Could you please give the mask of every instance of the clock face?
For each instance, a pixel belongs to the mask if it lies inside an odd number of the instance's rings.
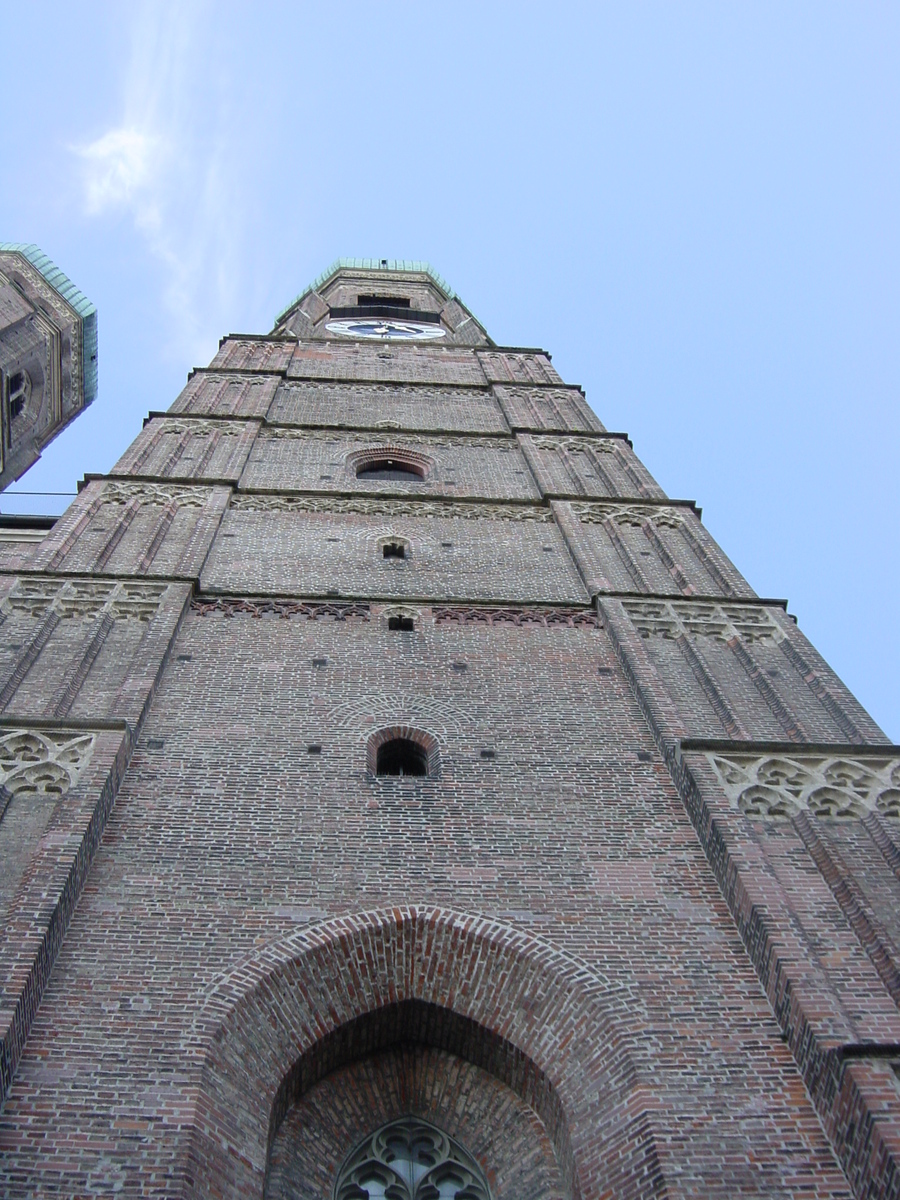
[[[351,318],[331,321],[326,324],[326,328],[329,332],[342,336],[371,340],[432,340],[445,336],[445,330],[438,325],[390,319],[368,318]]]

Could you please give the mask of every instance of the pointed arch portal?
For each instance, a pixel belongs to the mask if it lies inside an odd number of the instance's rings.
[[[182,1189],[185,1197],[263,1197],[270,1150],[279,1126],[295,1101],[325,1076],[348,1062],[410,1036],[475,1063],[509,1085],[541,1118],[554,1146],[568,1195],[578,1199],[610,1194],[658,1198],[666,1194],[643,1094],[629,1051],[628,1015],[638,1007],[628,989],[609,984],[577,960],[504,924],[440,909],[407,907],[345,917],[315,926],[265,949],[221,982],[198,1019],[194,1037],[205,1047]]]

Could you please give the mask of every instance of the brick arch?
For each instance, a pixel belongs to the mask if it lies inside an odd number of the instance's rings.
[[[366,768],[370,776],[375,776],[379,749],[386,743],[396,739],[405,739],[414,743],[424,751],[427,763],[427,778],[439,778],[441,765],[439,743],[433,735],[413,725],[403,722],[378,729],[369,736],[366,746]]]
[[[353,475],[358,476],[362,471],[388,463],[411,472],[424,481],[434,468],[434,458],[403,446],[392,444],[384,444],[352,453],[345,459]]]
[[[291,1099],[366,1044],[366,1021],[381,1010],[416,1013],[423,1039],[438,1046],[452,1036],[468,1058],[478,1040],[488,1048],[494,1068],[535,1108],[553,1134],[556,1151],[574,1200],[606,1196],[656,1199],[666,1195],[644,1092],[630,1055],[628,1022],[638,1003],[628,988],[610,984],[579,961],[537,939],[498,922],[435,908],[404,907],[334,919],[265,948],[219,983],[196,1021],[195,1044],[205,1047],[183,1173],[184,1197],[262,1197],[271,1142]]]

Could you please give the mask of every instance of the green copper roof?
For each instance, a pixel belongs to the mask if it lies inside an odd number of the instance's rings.
[[[32,264],[54,290],[59,293],[81,318],[83,330],[83,402],[86,406],[95,399],[98,385],[98,362],[97,309],[74,284],[37,245],[30,243],[10,243],[0,242],[0,252],[13,252],[19,254]]]
[[[453,298],[457,295],[450,286],[426,261],[365,258],[338,258],[324,271],[302,292],[275,317],[276,325],[293,309],[306,294],[317,289],[341,269],[408,272],[413,272],[427,275],[445,295],[448,300]]]

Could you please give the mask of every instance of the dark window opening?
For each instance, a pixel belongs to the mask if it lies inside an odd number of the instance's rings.
[[[406,555],[406,550],[403,543],[395,542],[388,542],[383,547],[383,557],[386,559],[405,559]]]
[[[378,748],[376,762],[376,775],[381,776],[427,776],[427,756],[425,750],[412,740],[405,738],[396,738],[383,744]]]
[[[455,672],[463,673],[467,671],[467,664],[463,662],[454,662],[450,664],[452,669]]]
[[[491,760],[495,758],[495,751],[492,749],[482,749],[480,752],[480,758],[487,760]]]
[[[327,659],[323,657],[321,658],[312,658],[312,664],[314,668],[321,668],[327,666]]]
[[[388,627],[389,631],[397,631],[412,632],[414,627],[413,617],[398,615],[388,617]]]
[[[400,308],[410,308],[411,302],[409,298],[394,296],[368,294],[370,295],[358,295],[357,302],[358,306],[377,305],[387,305]]]
[[[424,478],[424,471],[413,465],[399,462],[389,458],[385,458],[369,462],[360,467],[357,473],[357,478],[373,480],[390,480],[405,481],[418,480]]]
[[[307,746],[307,753],[313,755],[317,755],[321,754],[322,748],[321,744],[312,744]]]
[[[18,417],[24,410],[27,398],[27,379],[25,372],[20,370],[10,376],[8,388],[8,408],[10,420]]]

